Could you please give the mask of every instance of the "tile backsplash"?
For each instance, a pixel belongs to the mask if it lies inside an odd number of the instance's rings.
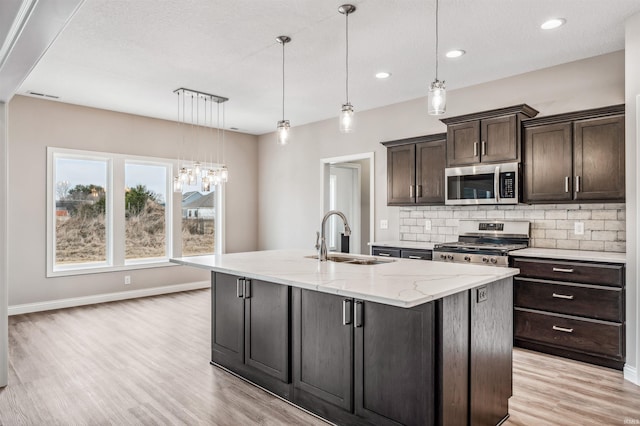
[[[400,230],[400,240],[437,242],[456,241],[458,233],[458,223],[459,219],[516,220],[526,220],[531,222],[531,247],[548,248],[590,250],[614,252],[625,252],[625,204],[563,204],[488,206],[436,206],[400,207],[399,216]],[[584,235],[574,234],[574,222],[582,222],[584,226]],[[426,231],[425,224],[430,225],[431,229]]]

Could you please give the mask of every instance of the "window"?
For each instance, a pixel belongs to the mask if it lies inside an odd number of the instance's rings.
[[[48,181],[47,276],[69,275],[167,265],[170,257],[209,254],[222,251],[222,216],[218,208],[222,202],[223,188],[217,187],[211,192],[201,192],[198,187],[186,188],[184,194],[174,193],[170,184],[179,164],[174,160],[53,148],[48,148]]]

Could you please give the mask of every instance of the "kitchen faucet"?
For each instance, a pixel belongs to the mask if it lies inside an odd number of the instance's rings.
[[[351,234],[351,230],[349,226],[348,221],[346,217],[342,212],[335,210],[329,210],[324,216],[322,220],[321,227],[321,231],[320,244],[318,241],[319,234],[320,233],[316,232],[316,243],[315,247],[319,252],[319,257],[318,257],[320,261],[327,261],[327,251],[325,235],[325,225],[329,217],[333,215],[337,215],[343,219],[344,225],[344,233],[347,237]]]

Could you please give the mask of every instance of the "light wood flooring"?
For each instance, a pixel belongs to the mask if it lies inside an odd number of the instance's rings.
[[[9,386],[0,390],[0,425],[122,425],[137,424],[278,425],[282,424],[325,425],[322,421],[209,364],[210,350],[210,289],[190,292],[9,317],[9,343],[10,347]],[[514,395],[510,401],[511,416],[505,425],[609,425],[640,424],[640,387],[624,381],[620,372],[523,350],[514,350]]]

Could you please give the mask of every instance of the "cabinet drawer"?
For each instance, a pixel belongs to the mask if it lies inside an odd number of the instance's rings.
[[[602,355],[622,360],[623,354],[623,343],[624,329],[621,324],[592,320],[583,320],[562,315],[537,312],[516,307],[514,330],[515,338],[529,340],[596,355]]]
[[[372,247],[372,255],[377,256],[394,257],[399,258],[400,256],[400,250],[401,249],[380,247],[376,246]]]
[[[411,259],[428,260],[432,260],[432,251],[430,250],[403,250],[405,249],[401,250],[401,257],[404,258]]]
[[[513,268],[520,268],[520,276],[525,277],[591,284],[620,287],[623,287],[623,265],[595,264],[576,262],[534,259],[514,258]]]
[[[622,322],[624,317],[623,306],[623,290],[616,288],[607,288],[583,285],[560,284],[522,278],[515,278],[514,283],[514,306],[546,311],[611,321]]]

